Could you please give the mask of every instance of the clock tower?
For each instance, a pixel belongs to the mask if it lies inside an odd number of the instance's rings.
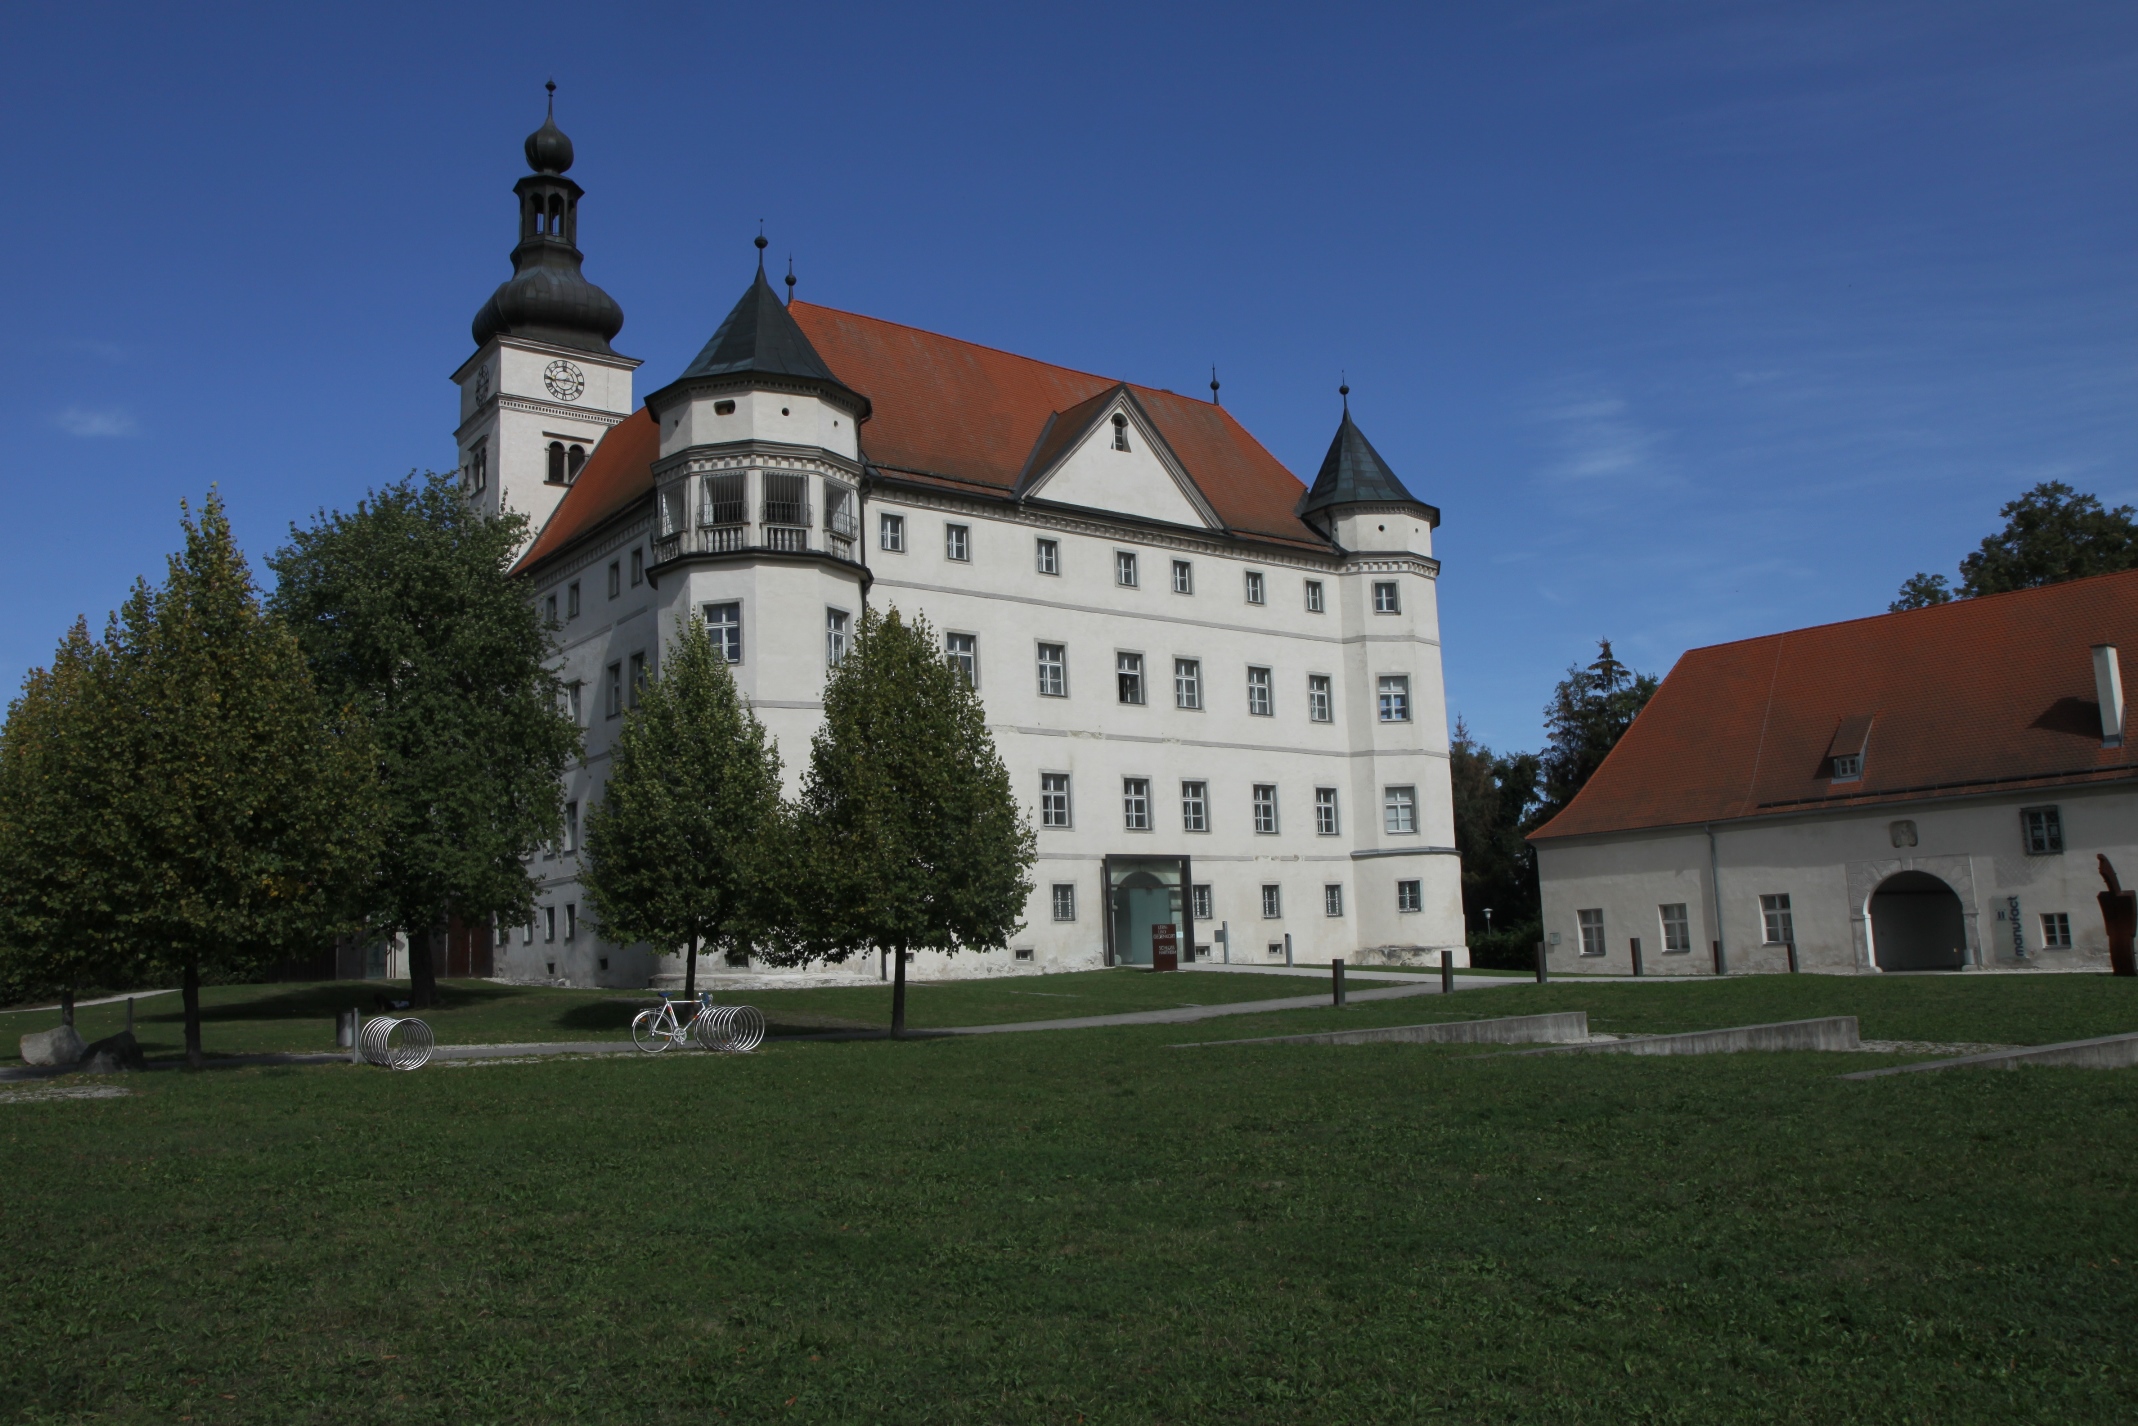
[[[463,493],[483,512],[517,511],[529,517],[528,539],[541,531],[601,436],[634,410],[633,373],[640,363],[613,350],[610,343],[625,321],[618,303],[583,276],[575,235],[581,187],[566,176],[574,157],[571,141],[554,123],[552,81],[550,113],[523,146],[531,172],[518,180],[519,239],[511,254],[514,271],[477,313],[471,329],[477,349],[452,376],[461,392],[457,445]]]

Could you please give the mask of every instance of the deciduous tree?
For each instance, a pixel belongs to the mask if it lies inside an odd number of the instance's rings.
[[[737,690],[725,658],[697,617],[690,618],[624,721],[611,752],[611,772],[600,802],[588,814],[582,886],[605,936],[620,942],[643,941],[660,951],[685,954],[685,998],[696,998],[695,965],[701,951],[739,953],[788,942],[796,870],[791,860],[778,754],[762,724]]]
[[[1456,846],[1461,858],[1461,881],[1466,920],[1473,935],[1486,930],[1509,932],[1537,919],[1540,911],[1535,855],[1524,839],[1536,808],[1540,760],[1534,753],[1499,754],[1475,740],[1458,717],[1449,748]],[[1489,926],[1483,914],[1488,906],[1496,913]]]
[[[2127,505],[2106,509],[2094,495],[2081,493],[2061,481],[2041,482],[1999,510],[2006,524],[1960,562],[1959,597],[1973,597],[2044,585],[2138,567],[2138,511]],[[1953,596],[1943,575],[1919,573],[1906,581],[1889,609],[1896,611],[1947,602]]]

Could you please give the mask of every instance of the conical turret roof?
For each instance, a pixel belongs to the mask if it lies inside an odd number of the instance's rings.
[[[1359,503],[1424,505],[1411,494],[1359,429],[1346,407],[1338,430],[1317,475],[1297,512],[1303,516],[1335,506]]]
[[[681,382],[713,377],[763,376],[805,382],[845,394],[866,414],[867,399],[844,385],[830,369],[792,317],[768,281],[761,264],[752,283],[710,339],[677,380]]]

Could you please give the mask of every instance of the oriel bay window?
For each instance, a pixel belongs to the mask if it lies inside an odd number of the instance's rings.
[[[1071,826],[1071,787],[1069,773],[1043,773],[1041,777],[1041,825],[1045,828],[1067,828]]]
[[[704,544],[708,552],[718,553],[742,550],[746,542],[746,477],[743,472],[734,471],[704,477],[701,484],[700,525],[705,527]]]
[[[791,472],[765,471],[762,475],[763,544],[772,550],[795,552],[806,551],[810,516],[806,475]]]

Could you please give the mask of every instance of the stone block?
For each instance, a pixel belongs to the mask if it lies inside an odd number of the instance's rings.
[[[138,1042],[131,1032],[122,1032],[90,1044],[86,1047],[78,1067],[82,1073],[103,1074],[135,1071],[145,1069],[145,1058]]]
[[[85,1054],[85,1044],[73,1026],[63,1024],[50,1030],[21,1036],[19,1047],[20,1056],[26,1065],[42,1067],[61,1067],[75,1065]]]

